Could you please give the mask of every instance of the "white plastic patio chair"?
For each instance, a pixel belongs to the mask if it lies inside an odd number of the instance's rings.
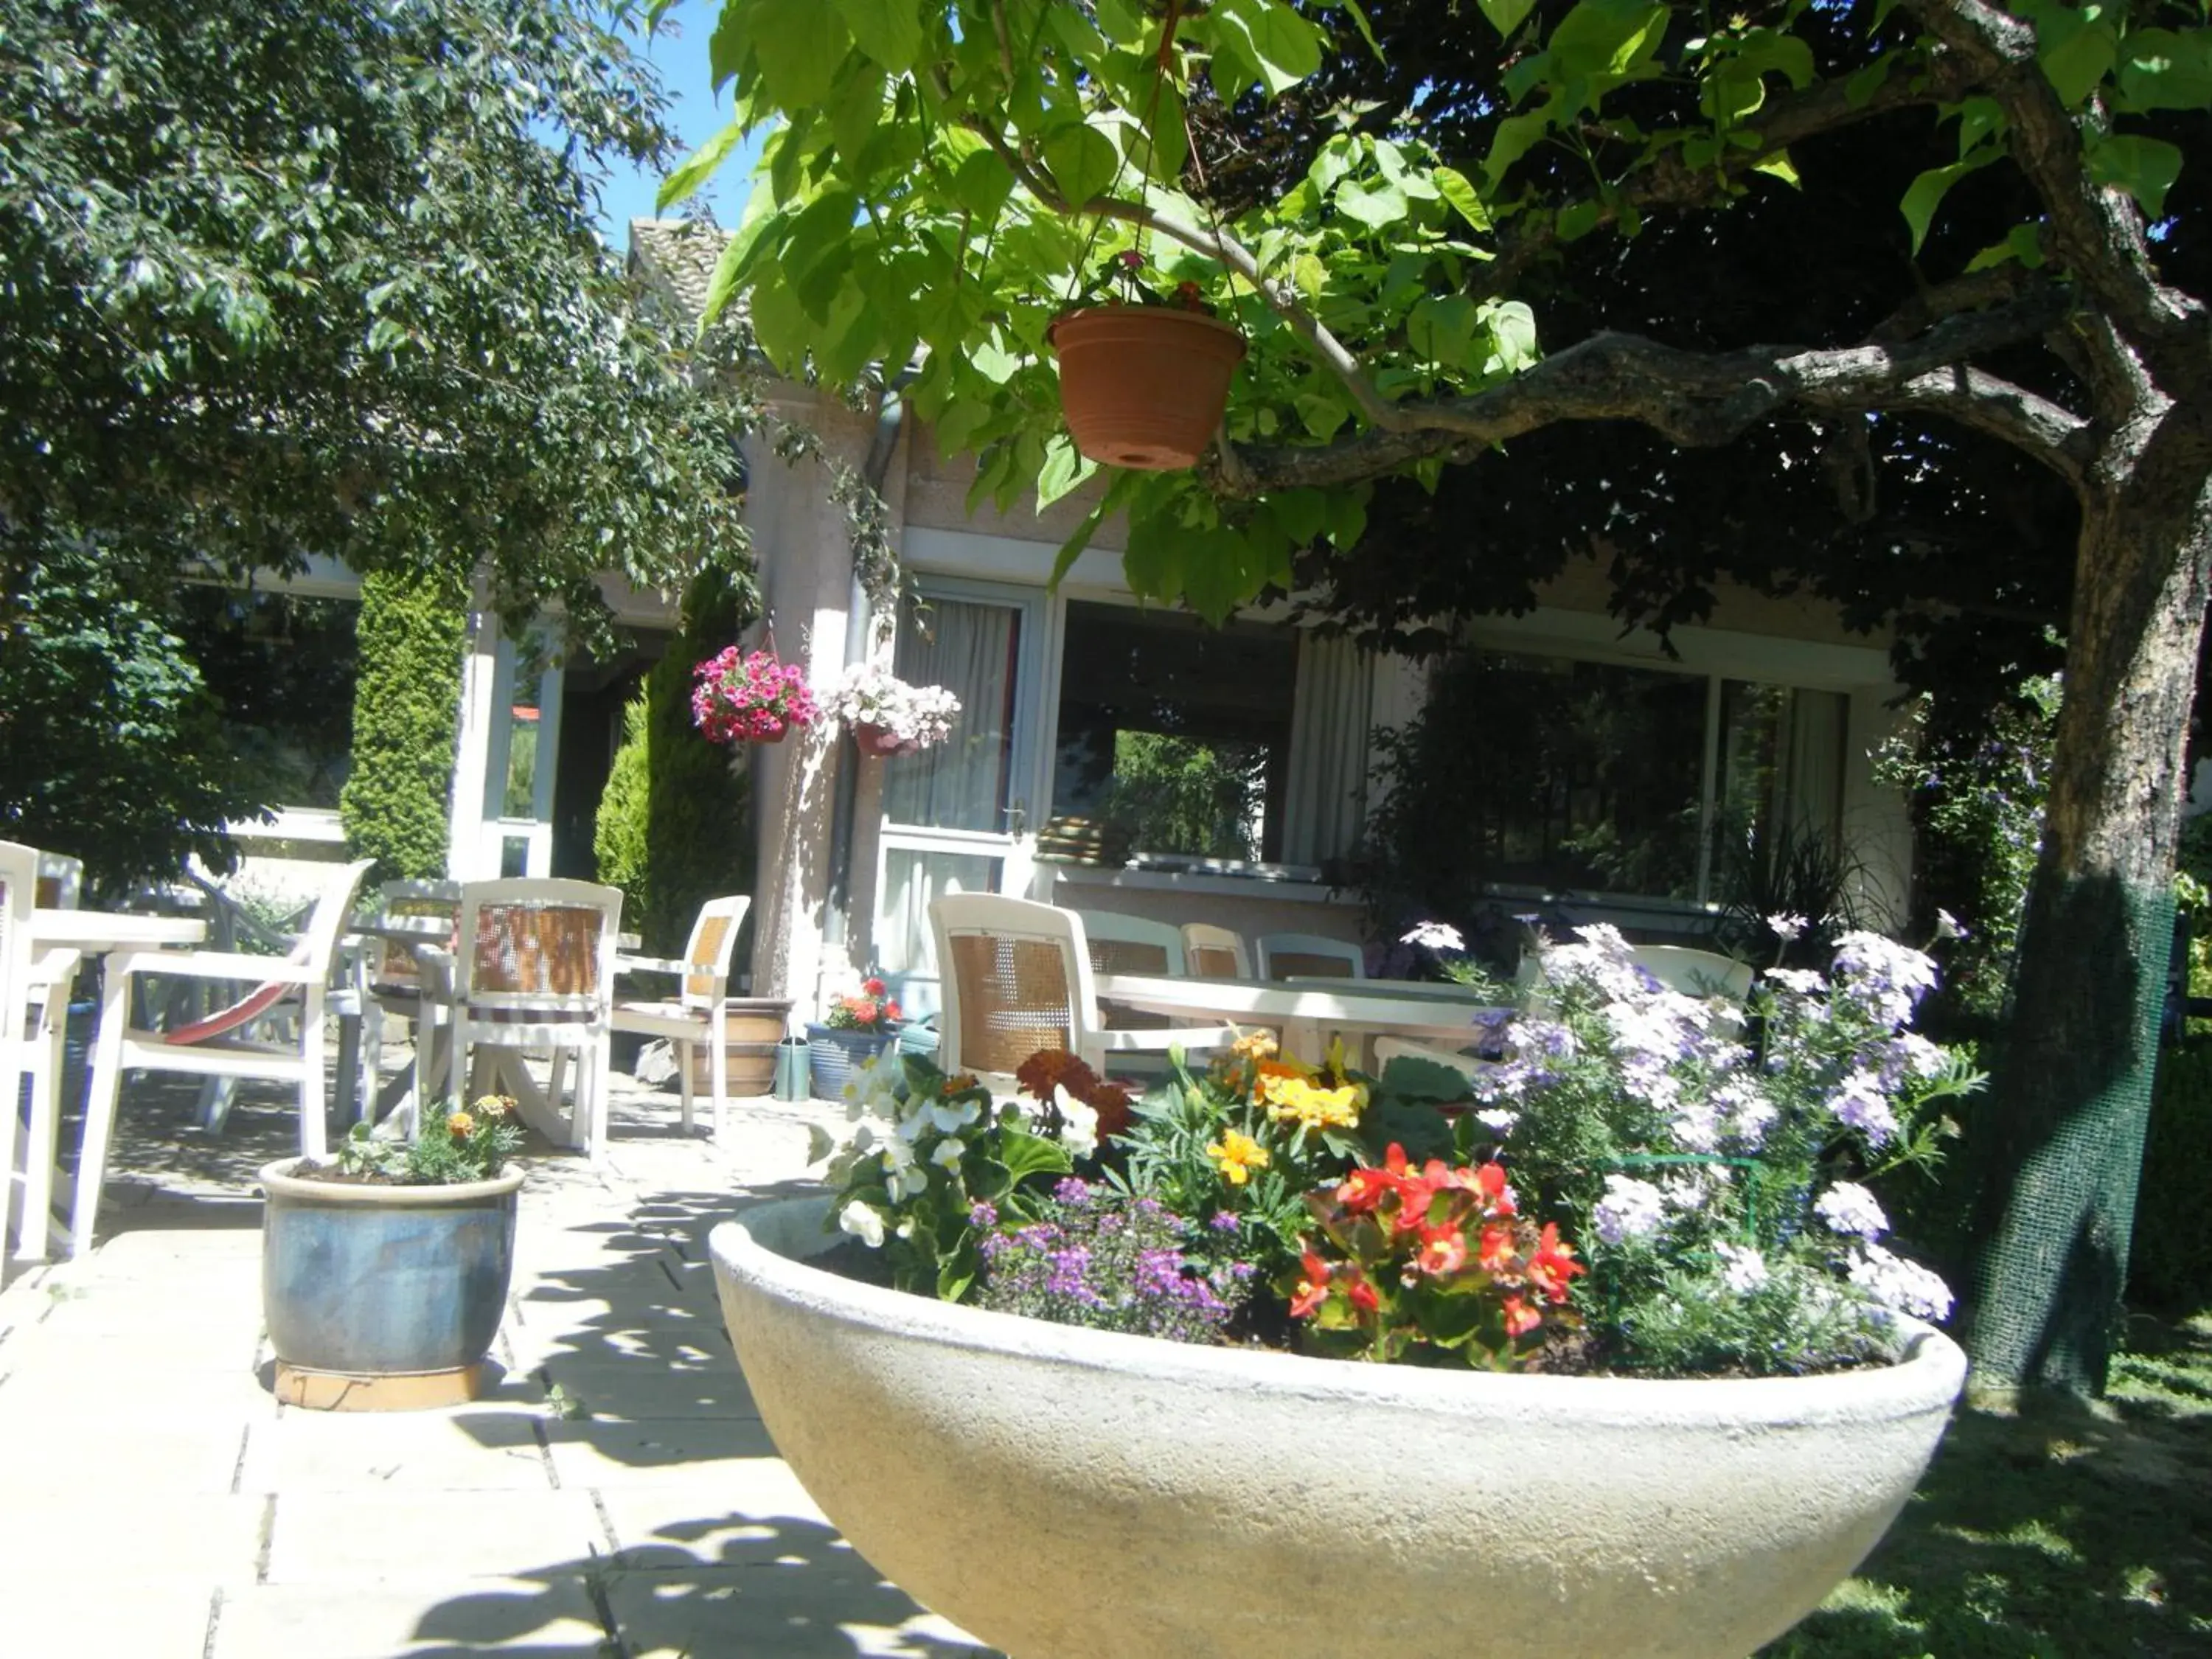
[[[1358,945],[1327,936],[1292,933],[1261,934],[1256,940],[1260,978],[1269,980],[1325,977],[1364,980],[1366,976],[1364,951]]]
[[[623,895],[616,888],[560,878],[508,878],[463,884],[458,943],[453,961],[452,1075],[456,1101],[489,1090],[500,1076],[524,1115],[550,1136],[585,1150],[594,1163],[604,1158],[606,1139],[616,946]],[[550,1048],[553,1062],[547,1090],[541,1094],[522,1063],[526,1050]],[[565,1117],[559,1107],[566,1060],[576,1059],[573,1095]]]
[[[1640,945],[1631,948],[1631,958],[1668,989],[1692,997],[1719,997],[1740,1004],[1748,998],[1755,975],[1752,965],[1707,951],[1682,946]]]
[[[1085,928],[1088,957],[1095,974],[1129,973],[1182,977],[1186,973],[1181,929],[1176,925],[1110,912],[1077,911]],[[1101,1009],[1101,1017],[1109,1029],[1164,1029],[1173,1023],[1169,1015],[1106,1006]]]
[[[1192,977],[1248,979],[1252,977],[1250,957],[1244,939],[1234,930],[1212,924],[1191,921],[1181,927],[1187,971]]]
[[[80,1255],[89,1247],[104,1178],[124,1071],[158,1070],[292,1082],[298,1090],[301,1154],[318,1158],[326,1152],[325,1005],[340,935],[349,923],[356,889],[373,860],[362,860],[334,871],[316,901],[307,930],[289,955],[282,957],[219,951],[133,950],[109,954],[72,1214],[71,1252]],[[256,988],[216,1012],[165,1031],[135,1028],[130,1019],[133,981],[140,975],[248,984]],[[282,1042],[247,1036],[247,1029],[288,1005],[296,1008],[297,1028]]]
[[[447,1079],[434,1064],[452,998],[451,968],[461,907],[461,884],[453,880],[392,880],[380,884],[378,925],[406,930],[410,937],[372,936],[362,940],[363,982],[361,988],[365,1115],[374,1116],[379,1111],[379,1073],[386,1018],[404,1019],[413,1024],[414,1048],[404,1112],[409,1123],[419,1131],[422,1102],[447,1087]]]
[[[53,1157],[68,994],[80,958],[76,949],[38,947],[30,934],[33,908],[74,908],[81,883],[81,864],[16,842],[0,843],[0,1248],[44,1258],[46,1208]],[[25,1083],[28,1082],[29,1124],[18,1154],[17,1133]]]
[[[1101,1019],[1084,922],[1076,913],[1025,900],[991,894],[956,894],[939,898],[928,907],[943,988],[939,1064],[945,1072],[989,1074],[995,1088],[1011,1089],[1011,1073],[1040,1049],[1066,1048],[1103,1073],[1114,1055],[1163,1053],[1174,1047],[1195,1054],[1232,1042],[1239,1033],[1234,1025],[1196,1025],[1157,1030],[1108,1028]]]
[[[1414,1058],[1448,1066],[1472,1080],[1495,1068],[1497,1063],[1449,1048],[1389,1035],[1378,1035],[1372,1038],[1376,1067],[1378,1073],[1398,1057]]]
[[[651,1000],[616,1000],[612,1015],[613,1030],[670,1039],[677,1045],[681,1088],[681,1123],[687,1132],[694,1127],[693,1053],[699,1044],[707,1044],[714,1136],[719,1141],[726,1133],[728,1097],[728,984],[733,949],[750,903],[749,896],[727,896],[707,901],[696,917],[682,959],[666,959],[623,954],[616,957],[616,975],[654,971],[682,976],[678,997]]]

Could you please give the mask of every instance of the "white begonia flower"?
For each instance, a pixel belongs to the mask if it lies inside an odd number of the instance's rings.
[[[971,1127],[981,1119],[981,1107],[977,1102],[969,1100],[956,1103],[923,1101],[913,1115],[915,1120],[942,1133],[951,1134]]]
[[[890,1121],[898,1115],[897,1087],[903,1080],[903,1065],[894,1051],[888,1049],[854,1070],[843,1090],[848,1119],[852,1120],[872,1115]]]
[[[1755,1247],[1722,1242],[1714,1246],[1722,1261],[1723,1281],[1730,1290],[1741,1295],[1757,1290],[1768,1282],[1771,1272],[1762,1255]]]
[[[916,1164],[910,1164],[902,1170],[886,1172],[885,1185],[887,1194],[894,1203],[902,1202],[908,1198],[922,1196],[927,1190],[928,1178],[925,1170]]]
[[[1595,1206],[1593,1213],[1596,1233],[1604,1243],[1616,1246],[1627,1238],[1644,1237],[1658,1231],[1666,1223],[1665,1207],[1660,1189],[1648,1182],[1617,1174],[1606,1176],[1606,1192]]]
[[[929,1161],[948,1170],[957,1170],[965,1152],[964,1143],[957,1136],[949,1135],[931,1152]]]
[[[1060,1118],[1060,1142],[1066,1150],[1079,1157],[1094,1153],[1097,1146],[1098,1115],[1092,1107],[1072,1096],[1063,1085],[1054,1085],[1054,1103]]]
[[[884,1218],[876,1209],[860,1199],[854,1199],[839,1212],[838,1220],[841,1230],[860,1239],[871,1249],[881,1249],[884,1237]]]
[[[1831,1231],[1872,1243],[1887,1230],[1887,1217],[1875,1196],[1865,1187],[1849,1182],[1838,1182],[1820,1194],[1814,1203],[1815,1214]]]

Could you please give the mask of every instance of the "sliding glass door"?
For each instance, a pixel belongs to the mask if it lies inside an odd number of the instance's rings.
[[[1038,591],[949,580],[922,584],[921,602],[902,609],[894,672],[910,684],[946,686],[961,700],[961,712],[945,744],[886,762],[874,932],[876,961],[911,1013],[926,1013],[938,1007],[939,972],[929,931],[928,904],[942,894],[969,890],[1026,894],[1031,872],[1045,610]]]

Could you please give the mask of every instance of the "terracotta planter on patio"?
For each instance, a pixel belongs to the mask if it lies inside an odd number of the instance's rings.
[[[1923,1473],[1965,1376],[1964,1355],[1940,1332],[1908,1324],[1895,1364],[1802,1378],[1695,1382],[1548,1376],[1370,1364],[1171,1342],[1037,1322],[856,1283],[800,1260],[837,1242],[822,1199],[761,1206],[715,1230],[710,1244],[726,1323],[766,1427],[801,1483],[869,1563],[914,1596],[1016,1659],[1124,1659],[1133,1655],[1278,1659],[1476,1650],[1493,1659],[1741,1659],[1809,1612],[1879,1540]]]
[[[1204,453],[1219,425],[1233,372],[1246,353],[1246,343],[1233,325],[1199,312],[1170,307],[1108,305],[1066,313],[1051,324],[1047,335],[1060,358],[1063,408],[1078,450],[1093,460],[1135,470],[1162,471],[1190,467]]]
[[[411,1410],[476,1399],[483,1382],[483,1361],[501,1323],[512,1273],[519,1194],[525,1171],[516,1167],[489,1181],[435,1187],[343,1183],[298,1178],[299,1158],[263,1166],[258,1177],[266,1196],[263,1236],[263,1291],[265,1322],[277,1363],[276,1392],[286,1404],[337,1410]]]

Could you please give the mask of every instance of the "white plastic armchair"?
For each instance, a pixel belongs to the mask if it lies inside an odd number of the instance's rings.
[[[1212,924],[1191,921],[1181,928],[1187,972],[1194,977],[1249,979],[1252,975],[1250,956],[1244,939],[1234,930]]]
[[[68,994],[80,957],[74,949],[37,946],[30,933],[33,907],[75,908],[82,866],[21,844],[0,842],[0,1247],[43,1259],[54,1148]],[[19,1097],[25,1078],[31,1084],[28,1132],[18,1157]]]
[[[682,959],[664,959],[622,953],[616,957],[617,975],[653,971],[682,977],[678,997],[649,1000],[617,1000],[612,1012],[613,1030],[667,1038],[677,1044],[681,1082],[681,1121],[686,1132],[694,1127],[693,1051],[698,1044],[707,1043],[714,1136],[720,1141],[726,1130],[728,1038],[726,1011],[732,951],[750,902],[748,896],[725,896],[707,902],[697,914]]]
[[[1188,1026],[1163,1030],[1109,1029],[1102,1022],[1084,923],[1075,913],[1027,900],[988,894],[956,894],[939,898],[929,906],[943,999],[939,1063],[948,1073],[988,1073],[1002,1090],[1019,1065],[1040,1049],[1066,1048],[1103,1073],[1115,1054],[1162,1054],[1172,1047],[1195,1053],[1229,1044],[1239,1035],[1235,1026]]]
[[[314,1158],[326,1152],[325,1006],[338,940],[349,919],[356,893],[372,860],[362,860],[334,872],[316,900],[307,929],[289,956],[280,957],[225,951],[133,950],[109,954],[72,1215],[72,1255],[88,1249],[102,1188],[123,1072],[139,1069],[292,1082],[298,1089],[301,1153]],[[202,981],[252,984],[256,988],[215,1013],[165,1031],[135,1028],[130,1021],[133,981],[142,975]],[[297,1007],[297,1027],[285,1042],[256,1040],[246,1029],[287,1004]]]
[[[1256,942],[1260,978],[1282,981],[1291,977],[1365,979],[1364,953],[1358,945],[1329,936],[1291,933],[1261,934]]]

